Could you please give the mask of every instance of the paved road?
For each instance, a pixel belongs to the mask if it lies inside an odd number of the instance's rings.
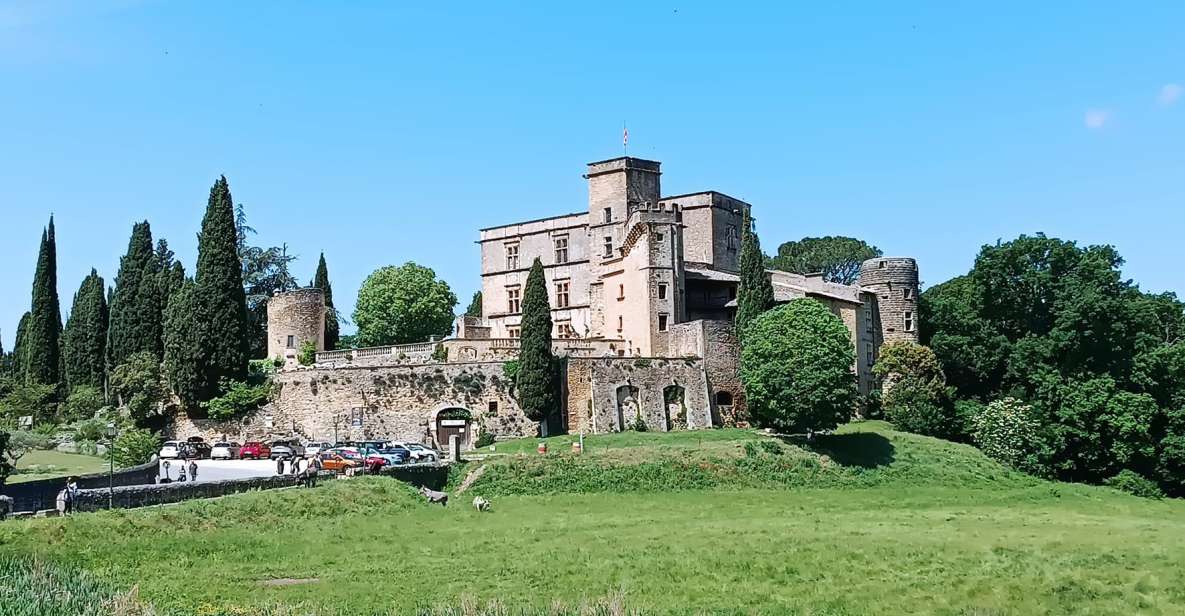
[[[274,475],[276,470],[275,462],[267,460],[197,460],[199,482],[232,479],[238,479]],[[178,460],[162,460],[160,475],[163,479],[167,474],[173,481],[177,479],[182,462]],[[170,465],[166,473],[165,464]]]

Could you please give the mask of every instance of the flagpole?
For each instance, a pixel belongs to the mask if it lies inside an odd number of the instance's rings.
[[[623,119],[623,156],[628,156],[628,129],[625,121]]]

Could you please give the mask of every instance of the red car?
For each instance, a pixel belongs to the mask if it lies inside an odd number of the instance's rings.
[[[371,453],[365,457],[366,468],[371,472],[376,472],[383,468],[387,464],[387,460],[381,456]],[[346,459],[357,463],[362,460],[362,456],[356,448],[350,447],[335,449],[330,451]]]
[[[265,460],[269,458],[271,453],[270,447],[265,443],[254,441],[244,443],[240,449],[239,454],[240,459],[261,459]]]

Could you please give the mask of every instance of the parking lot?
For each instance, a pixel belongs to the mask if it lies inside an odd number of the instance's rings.
[[[198,472],[197,481],[211,481],[231,479],[241,479],[254,477],[274,475],[276,471],[276,463],[269,460],[218,460],[202,459],[196,461]],[[182,464],[189,465],[179,460],[160,460],[160,478],[169,477],[172,481],[176,481],[179,475]],[[186,471],[187,480],[192,480],[189,474],[188,467]]]

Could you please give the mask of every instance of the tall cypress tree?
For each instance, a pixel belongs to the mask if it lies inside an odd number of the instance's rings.
[[[540,260],[536,257],[528,275],[523,295],[519,366],[517,384],[521,407],[528,418],[541,423],[541,430],[546,436],[549,417],[556,412],[557,395],[555,364],[552,347],[552,324],[549,301],[543,267]]]
[[[108,309],[103,278],[93,269],[84,280],[74,298],[70,315],[63,333],[63,350],[66,382],[71,389],[81,386],[88,386],[102,389],[105,381],[106,349],[108,329]]]
[[[161,356],[161,314],[156,265],[150,225],[147,221],[134,224],[127,251],[121,260],[110,305],[110,343],[108,349],[111,369],[121,365],[133,354],[145,351],[153,352],[157,357]]]
[[[158,239],[155,257],[158,280],[158,295],[159,305],[162,315],[161,319],[162,327],[162,345],[164,336],[163,331],[166,311],[169,302],[172,297],[182,286],[186,280],[185,270],[181,262],[176,259],[174,252],[170,249],[166,239]]]
[[[742,335],[747,325],[760,314],[774,306],[774,295],[771,281],[765,270],[765,260],[756,231],[752,227],[752,223],[747,207],[743,216],[741,247],[739,258],[740,278],[737,301],[736,326],[738,334]]]
[[[56,245],[53,216],[43,234],[34,278],[31,309],[24,341],[26,360],[25,382],[43,384],[55,384],[59,382],[61,365],[60,340],[62,331],[60,305],[57,290],[56,265]]]
[[[11,369],[15,382],[24,382],[27,365],[25,352],[26,348],[25,342],[26,338],[30,313],[24,313],[19,321],[14,339],[14,343],[11,360]]]
[[[202,352],[202,342],[206,334],[206,324],[201,321],[203,310],[196,284],[191,280],[184,280],[181,286],[173,295],[165,312],[163,373],[171,389],[178,397],[186,408],[192,410],[208,395],[205,379],[206,368]]]
[[[241,264],[238,252],[238,240],[232,196],[225,176],[220,176],[211,189],[199,239],[195,282],[201,298],[200,304],[202,323],[218,325],[208,328],[202,338],[202,354],[206,359],[203,374],[203,400],[215,396],[221,379],[244,380],[247,374],[249,335]]]
[[[322,251],[313,282],[312,287],[322,290],[324,295],[326,311],[325,330],[325,350],[335,350],[340,336],[340,329],[337,312],[334,307],[332,296],[332,288],[329,280],[325,258]]]

